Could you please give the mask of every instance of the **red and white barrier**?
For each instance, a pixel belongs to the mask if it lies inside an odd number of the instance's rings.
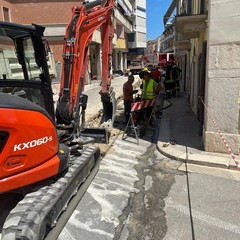
[[[223,135],[218,127],[216,122],[210,113],[207,107],[202,98],[201,99],[201,100],[203,104],[207,111],[207,112],[211,119],[219,134],[226,147],[228,151],[235,163],[238,169],[239,167],[240,169],[240,161],[238,161],[235,155],[234,155],[232,150],[225,139],[224,139]]]
[[[132,112],[142,109],[149,107],[154,106],[154,105],[156,101],[156,99],[152,99],[148,100],[144,100],[137,102],[131,103],[131,112]]]

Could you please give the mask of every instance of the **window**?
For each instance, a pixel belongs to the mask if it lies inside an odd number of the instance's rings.
[[[129,33],[128,36],[128,42],[134,42],[135,40],[135,33],[133,32],[134,33]]]
[[[138,10],[145,13],[146,11],[146,9],[139,6],[137,6],[137,10]]]
[[[33,79],[39,76],[42,72],[36,61],[34,53],[33,45],[31,37],[26,34],[23,30],[21,35],[26,36],[21,39],[17,38],[20,40],[13,41],[11,37],[5,36],[1,36],[0,47],[1,51],[0,53],[1,61],[0,78],[4,75],[9,79],[13,79],[26,80]],[[10,33],[15,34],[13,30],[5,30]]]
[[[44,100],[43,95],[40,88],[36,88],[34,83],[41,83],[40,75],[42,74],[42,69],[37,62],[37,59],[35,58],[33,42],[31,37],[28,32],[22,31],[16,31],[9,28],[4,28],[0,33],[0,67],[0,92],[16,95],[25,98],[34,102],[39,105],[44,107]],[[25,84],[27,80],[28,84]]]
[[[10,22],[10,17],[9,10],[10,9],[3,7],[3,20],[7,22]]]

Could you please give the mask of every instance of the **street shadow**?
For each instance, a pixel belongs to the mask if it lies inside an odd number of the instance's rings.
[[[177,145],[182,146],[188,146],[189,148],[196,149],[202,151],[204,150],[203,142],[202,141],[202,137],[199,133],[199,124],[189,104],[185,94],[181,94],[174,98],[168,99],[169,102],[171,102],[171,106],[163,111],[163,115],[160,130],[159,140],[165,142],[175,141]]]
[[[123,136],[122,140],[127,141],[133,143],[139,144],[138,141],[138,139],[140,139],[151,142],[155,129],[154,127],[145,126],[141,125],[136,125],[135,128],[136,128],[136,132],[134,131],[133,126],[125,124],[124,112],[124,108],[123,105],[119,104],[118,107],[114,122],[113,127],[118,129],[121,130],[122,138]]]
[[[187,164],[188,156],[189,152],[188,154],[188,148],[186,147],[186,160],[185,164],[186,172],[187,190],[188,197],[189,209],[189,214],[191,226],[192,238],[192,240],[195,240],[195,235],[194,224],[192,212],[191,198],[190,189],[189,178],[189,174]]]
[[[8,192],[10,193],[1,194],[0,197],[0,233],[2,233],[2,229],[5,221],[7,217],[11,211],[17,204],[23,198],[21,194],[16,193],[12,192]]]

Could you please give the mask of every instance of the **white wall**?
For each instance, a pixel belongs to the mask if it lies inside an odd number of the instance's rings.
[[[234,152],[239,154],[240,144],[239,125],[240,127],[239,119],[240,107],[239,103],[240,89],[240,27],[240,0],[210,0],[208,26],[209,24],[207,76],[206,89],[206,104],[211,114],[217,123],[218,127]],[[206,129],[205,138],[205,148],[209,151],[215,150],[221,152],[227,152],[227,148],[222,141],[210,117],[205,115],[206,120],[205,125]]]

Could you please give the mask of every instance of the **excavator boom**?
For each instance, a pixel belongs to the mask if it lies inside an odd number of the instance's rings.
[[[110,68],[111,64],[110,63],[112,52],[113,27],[112,22],[114,2],[113,0],[107,0],[103,1],[99,0],[98,1],[87,3],[79,7],[72,7],[72,15],[66,29],[63,53],[63,66],[61,83],[60,88],[60,95],[57,107],[57,122],[60,124],[65,124],[69,126],[74,121],[74,125],[79,125],[79,117],[81,110],[85,110],[87,102],[87,97],[83,94],[86,78],[86,70],[88,59],[88,52],[90,44],[92,40],[93,33],[98,29],[101,29],[102,51],[102,80],[101,84],[102,88],[101,92],[104,112],[104,121],[114,118],[109,113],[114,108],[111,104],[115,104],[115,95],[110,88],[111,83]],[[108,106],[106,108],[105,106],[107,102]]]

